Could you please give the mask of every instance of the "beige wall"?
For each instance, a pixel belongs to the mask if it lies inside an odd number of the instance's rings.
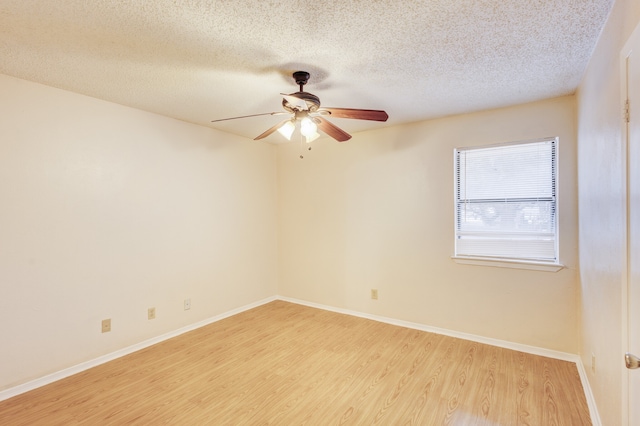
[[[624,424],[624,397],[626,386],[622,355],[626,338],[623,332],[622,288],[625,277],[625,213],[624,209],[625,185],[625,167],[624,146],[621,137],[622,125],[620,92],[621,88],[619,57],[622,47],[640,20],[640,3],[636,0],[618,0],[615,4],[578,92],[578,142],[580,221],[580,270],[582,302],[582,344],[580,350],[603,423],[607,425]],[[591,372],[591,353],[596,356],[596,373]]]
[[[577,215],[575,141],[575,98],[570,96],[515,107],[430,121],[358,134],[346,144],[322,138],[301,161],[297,143],[278,147],[280,280],[279,293],[284,296],[487,337],[573,353],[578,352],[577,257]],[[453,253],[453,148],[538,138],[559,135],[560,257],[567,268],[557,273],[455,264],[450,258]],[[379,301],[370,300],[370,288],[379,289]]]
[[[276,294],[277,290],[276,151],[274,147],[122,106],[0,75],[0,390],[5,389],[79,363]],[[100,320],[112,318],[112,333],[100,334]],[[158,317],[150,322],[146,317],[148,307],[156,307]],[[193,309],[184,312],[182,299],[191,298]]]

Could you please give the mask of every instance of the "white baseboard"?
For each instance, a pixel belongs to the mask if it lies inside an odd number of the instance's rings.
[[[576,363],[589,408],[592,422],[594,426],[601,426],[600,418],[582,361],[578,355],[542,348],[449,330],[406,321],[349,310],[287,297],[273,296],[232,310],[176,330],[105,355],[97,358],[45,376],[0,392],[0,401],[2,401],[89,369],[185,333],[276,300],[280,300],[301,305],[338,313],[359,317],[390,324],[448,336],[504,348]]]
[[[5,400],[18,395],[54,382],[89,369],[132,353],[153,345],[226,318],[273,301],[278,297],[271,297],[232,310],[164,334],[141,342],[119,350],[65,369],[8,389],[0,391],[0,401]]]
[[[276,299],[306,306],[363,318],[398,326],[434,333],[490,345],[532,354],[575,363],[580,377],[589,409],[593,426],[600,426],[602,425],[594,398],[583,363],[579,355],[532,346],[496,339],[439,328],[416,323],[339,308],[287,297],[280,296]]]
[[[597,407],[593,393],[589,383],[587,374],[583,363],[581,357],[576,355],[577,359],[576,364],[577,369],[580,376],[588,406],[590,411],[590,414],[593,426],[602,426],[602,424]]]
[[[306,306],[368,319],[389,324],[448,336],[486,344],[528,353],[566,361],[575,362],[578,356],[573,354],[532,346],[496,339],[435,327],[425,325],[396,319],[339,308],[287,297],[277,297],[281,300]]]

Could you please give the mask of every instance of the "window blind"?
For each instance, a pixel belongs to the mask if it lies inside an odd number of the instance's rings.
[[[455,149],[455,256],[485,257],[558,263],[557,251],[556,190],[556,152],[557,138],[527,142],[523,142],[479,148]]]

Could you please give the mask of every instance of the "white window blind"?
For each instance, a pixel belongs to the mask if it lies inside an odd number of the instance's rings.
[[[455,149],[455,256],[493,258],[541,262],[558,263],[558,245],[556,211],[556,152],[557,138],[524,142],[479,148]]]

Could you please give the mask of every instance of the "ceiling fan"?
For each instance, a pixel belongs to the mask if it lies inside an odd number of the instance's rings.
[[[299,91],[291,94],[281,94],[283,98],[282,105],[285,111],[257,114],[215,120],[211,122],[217,122],[266,115],[291,115],[287,119],[275,125],[253,139],[260,140],[277,131],[290,140],[298,122],[300,123],[300,131],[308,143],[320,137],[318,129],[341,143],[350,139],[351,135],[328,121],[326,117],[379,121],[383,122],[388,119],[387,112],[380,110],[341,108],[333,108],[321,107],[320,99],[311,93],[305,92],[303,88],[310,78],[310,73],[303,71],[297,71],[293,73],[294,80],[299,86]]]

